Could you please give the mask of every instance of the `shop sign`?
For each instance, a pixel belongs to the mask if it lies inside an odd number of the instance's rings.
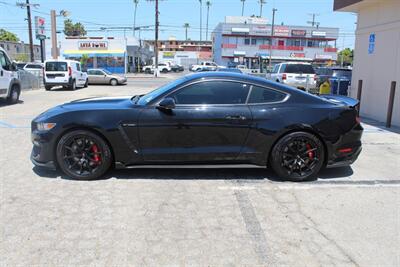
[[[269,35],[271,34],[271,28],[266,26],[258,26],[253,28],[253,32],[254,34]]]
[[[234,51],[233,55],[234,53],[234,56],[246,56],[246,52],[244,51]]]
[[[292,30],[291,33],[292,36],[295,37],[302,37],[306,36],[307,31],[305,30]]]
[[[45,19],[41,17],[35,16],[35,31],[36,39],[38,39],[42,40],[46,38],[45,25]]]
[[[326,32],[320,31],[312,31],[312,36],[315,37],[326,37]]]
[[[78,44],[79,50],[107,50],[108,48],[108,42],[104,41],[79,41]]]
[[[297,58],[305,58],[305,53],[292,53],[291,52],[290,57]]]
[[[250,29],[248,28],[233,28],[231,29],[232,33],[249,33],[250,31]]]
[[[315,56],[315,60],[316,59],[332,60],[333,58],[333,56],[332,55],[316,54]]]
[[[175,57],[175,53],[173,52],[163,52],[163,58],[174,58]]]
[[[276,26],[274,29],[274,35],[277,36],[289,36],[289,28],[285,26]]]

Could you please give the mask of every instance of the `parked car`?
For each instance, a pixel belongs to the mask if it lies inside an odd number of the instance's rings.
[[[52,87],[56,86],[60,86],[74,90],[78,87],[88,87],[88,78],[87,73],[82,71],[80,62],[71,60],[56,60],[52,59],[45,62],[44,75],[44,84],[46,90],[51,90]]]
[[[169,64],[165,63],[160,63],[159,62],[158,67],[159,72],[166,73],[167,73],[171,71],[171,68]],[[148,65],[143,67],[143,72],[148,73],[154,73],[155,67],[155,65]]]
[[[21,84],[18,78],[17,67],[16,63],[11,61],[7,54],[5,50],[0,47],[0,98],[5,98],[9,104],[14,104],[18,102],[20,97],[21,89]]]
[[[357,100],[341,96],[328,96],[324,98],[306,93],[297,89],[254,76],[223,72],[204,72],[182,77],[145,95],[115,98],[97,98],[78,100],[55,107],[33,119],[31,124],[33,148],[31,158],[34,164],[40,167],[59,168],[68,176],[77,179],[93,179],[101,177],[113,166],[120,168],[153,167],[202,167],[212,165],[217,167],[240,166],[271,167],[283,179],[298,181],[313,179],[323,167],[345,166],[354,163],[361,151],[361,136],[363,131],[356,110]]]
[[[184,67],[182,65],[178,64],[171,64],[171,71],[176,72],[180,72],[184,71]]]
[[[352,70],[350,69],[338,67],[322,67],[316,69],[317,79],[316,85],[319,89],[319,87],[326,79],[330,80],[332,92],[333,94],[337,94],[337,88],[340,87],[339,90],[339,94],[343,95],[347,95],[347,91],[350,84],[351,84],[352,74]]]
[[[198,65],[193,65],[190,70],[193,71],[197,72],[206,71],[214,71],[218,68],[225,68],[224,66],[220,66],[213,62],[205,61],[207,62],[203,62]]]
[[[27,63],[23,68],[24,70],[29,71],[39,71],[43,69],[43,64],[41,63]]]
[[[242,71],[240,69],[236,68],[217,68],[216,71],[225,72],[239,73],[242,74]]]
[[[16,65],[17,65],[17,69],[19,70],[23,70],[25,66],[27,63],[25,62],[17,62]]]
[[[88,83],[91,84],[109,84],[113,86],[115,86],[121,84],[126,84],[127,80],[128,79],[124,76],[118,75],[119,74],[114,74],[105,69],[88,69],[87,71],[88,79]]]
[[[315,71],[312,65],[308,63],[290,62],[285,62],[287,63],[282,63],[275,65],[271,73],[267,73],[267,79],[288,85],[297,88],[304,90],[308,89],[312,89],[316,88],[316,76]]]

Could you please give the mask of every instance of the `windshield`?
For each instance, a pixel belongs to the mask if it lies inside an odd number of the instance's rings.
[[[309,74],[313,74],[315,73],[314,69],[311,65],[303,64],[288,64],[285,69],[284,72],[287,73],[298,73]]]
[[[113,74],[109,71],[105,69],[102,69],[103,72],[109,75]]]
[[[59,71],[63,72],[67,71],[67,63],[65,62],[47,62],[45,67],[46,71]]]
[[[351,78],[352,71],[350,70],[334,70],[333,76],[336,77],[342,77]]]
[[[187,79],[184,77],[177,80],[171,82],[139,98],[139,99],[137,102],[138,105],[145,105],[147,104],[154,99],[177,86],[185,81]]]

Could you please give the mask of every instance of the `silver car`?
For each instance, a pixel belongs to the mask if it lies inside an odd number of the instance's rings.
[[[127,82],[127,78],[124,76],[117,75],[112,73],[107,70],[103,69],[88,69],[87,71],[89,84],[109,84],[113,86],[119,85],[120,84],[124,84]]]

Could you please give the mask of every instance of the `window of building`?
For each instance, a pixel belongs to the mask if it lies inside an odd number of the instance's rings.
[[[250,38],[245,38],[244,41],[245,46],[246,45],[250,45]]]
[[[244,104],[247,98],[249,90],[249,85],[237,82],[215,81],[208,81],[204,82],[193,84],[186,87],[169,96],[174,98],[177,104]]]
[[[251,40],[251,45],[256,45],[257,39],[253,38]]]
[[[248,102],[249,104],[264,103],[268,103],[281,101],[286,98],[286,94],[273,90],[257,86],[253,86],[250,95]]]

